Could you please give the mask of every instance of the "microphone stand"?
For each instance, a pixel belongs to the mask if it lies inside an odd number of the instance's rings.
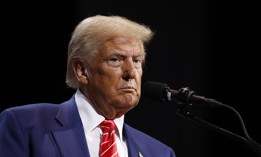
[[[208,122],[196,116],[191,114],[189,110],[191,106],[195,105],[190,101],[191,96],[195,93],[192,91],[187,87],[185,88],[181,88],[178,92],[177,94],[182,95],[183,98],[185,98],[183,102],[178,101],[178,107],[177,114],[182,117],[191,120],[204,126],[212,130],[216,131],[241,142],[247,146],[251,149],[260,157],[261,157],[261,145],[254,141],[249,135],[246,128],[242,118],[240,114],[233,108],[232,107],[219,102],[215,100],[211,99],[204,98],[202,102],[201,100],[200,103],[204,103],[211,106],[218,107],[223,107],[227,109],[231,110],[236,114],[240,121],[241,126],[243,130],[245,137],[243,137],[225,129]],[[200,102],[195,102],[198,103]]]

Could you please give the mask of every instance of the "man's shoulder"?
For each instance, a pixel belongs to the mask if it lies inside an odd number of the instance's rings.
[[[154,144],[161,145],[165,147],[166,145],[154,137],[153,137],[147,133],[144,132],[131,126],[127,124],[125,124],[125,128],[127,132],[128,133],[132,135],[130,136],[134,136],[137,139],[142,139],[142,141],[145,141],[149,143]]]
[[[0,116],[7,117],[15,117],[18,119],[24,119],[28,118],[31,119],[39,117],[41,117],[41,115],[53,115],[57,113],[59,109],[59,104],[49,103],[35,103],[31,104],[27,104],[19,106],[15,106],[8,108],[4,110],[0,113]]]
[[[56,108],[60,105],[59,104],[49,103],[33,103],[31,104],[27,104],[19,106],[14,106],[6,109],[3,111],[12,112],[28,112],[32,110],[33,111],[42,110],[46,110],[52,108]]]
[[[148,156],[164,156],[175,157],[175,154],[172,148],[165,144],[159,140],[146,133],[142,131],[125,124],[125,127],[124,127],[126,135],[126,139],[127,141],[131,141],[131,143],[135,145],[142,150],[143,150],[143,154],[144,153]]]

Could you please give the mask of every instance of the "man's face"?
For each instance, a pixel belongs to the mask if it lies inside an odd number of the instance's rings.
[[[105,43],[104,48],[98,52],[90,63],[88,70],[89,76],[87,87],[88,97],[96,109],[107,118],[115,118],[120,116],[128,111],[137,105],[139,101],[141,93],[142,64],[143,64],[145,56],[143,47],[141,42],[132,39],[117,37]]]

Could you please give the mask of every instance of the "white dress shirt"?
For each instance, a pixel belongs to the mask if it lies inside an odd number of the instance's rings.
[[[102,131],[99,126],[99,125],[105,118],[97,113],[90,103],[88,99],[79,91],[81,90],[77,90],[75,95],[75,99],[76,103],[80,116],[82,122],[89,151],[91,157],[99,157],[99,150]],[[128,157],[128,154],[126,142],[123,136],[123,131],[124,115],[119,118],[115,119],[114,121],[117,127],[116,132],[116,140],[118,152],[120,157]]]

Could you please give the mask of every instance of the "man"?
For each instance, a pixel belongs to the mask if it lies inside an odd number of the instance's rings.
[[[137,156],[152,157],[175,157],[174,151],[169,147],[155,139],[139,131],[124,123],[124,115],[138,104],[141,94],[141,87],[142,69],[145,59],[145,43],[149,43],[154,33],[146,26],[119,16],[107,16],[98,15],[84,19],[75,29],[68,48],[68,58],[66,80],[67,85],[77,91],[71,99],[59,105],[47,103],[43,103],[33,104],[10,108],[2,112],[0,116],[0,147],[1,157],[75,157],[98,157],[104,155],[101,153],[100,146],[102,133],[100,124],[105,120],[109,120],[112,124],[116,123],[116,140],[115,155],[122,157],[133,157]]]

